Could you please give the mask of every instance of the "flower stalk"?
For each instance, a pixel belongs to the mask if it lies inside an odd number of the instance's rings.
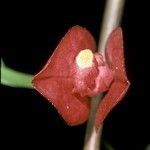
[[[26,73],[23,73],[12,69],[6,66],[2,60],[1,61],[1,84],[6,85],[11,87],[22,88],[27,88],[32,89],[33,87],[31,82],[33,77],[34,76]]]

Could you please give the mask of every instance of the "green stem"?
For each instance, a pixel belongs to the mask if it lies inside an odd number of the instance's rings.
[[[20,72],[7,67],[3,62],[1,59],[1,84],[6,85],[11,87],[22,88],[28,88],[32,89],[33,87],[31,82],[33,77],[32,75]]]
[[[104,55],[106,41],[109,35],[115,27],[119,26],[119,24],[120,24],[123,12],[123,7],[125,3],[125,0],[107,0],[106,3],[105,10],[103,18],[101,30],[100,37],[98,45],[98,50]],[[102,124],[98,131],[99,132],[96,132],[94,124],[95,116],[97,109],[97,108],[99,104],[102,99],[103,95],[101,94],[97,96],[92,98],[92,107],[91,114],[88,121],[87,126],[85,137],[85,140],[83,150],[99,150],[101,146],[100,144],[101,144],[102,126],[103,126]]]

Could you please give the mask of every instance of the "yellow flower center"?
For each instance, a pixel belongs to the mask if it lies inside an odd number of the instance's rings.
[[[93,54],[91,50],[89,49],[85,49],[81,51],[80,51],[76,58],[76,62],[78,66],[82,69],[84,69],[92,66],[93,58]]]

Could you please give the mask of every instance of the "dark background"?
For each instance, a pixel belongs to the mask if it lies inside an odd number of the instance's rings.
[[[77,24],[87,28],[93,35],[97,42],[104,6],[104,0],[95,0],[89,2],[85,0],[67,1],[52,0],[48,3],[40,2],[30,3],[24,2],[14,2],[2,5],[3,11],[2,9],[1,31],[1,47],[3,59],[6,65],[17,70],[33,74],[37,73],[45,63],[57,45],[59,41],[69,28]],[[150,116],[149,93],[149,78],[148,73],[149,67],[148,63],[149,57],[148,53],[149,49],[149,45],[148,22],[149,18],[147,4],[143,1],[128,1],[126,3],[122,24],[121,25],[124,31],[125,53],[128,77],[131,82],[131,86],[125,98],[114,108],[106,119],[103,132],[103,139],[107,140],[116,150],[144,150],[145,146],[150,142],[149,122]],[[53,150],[57,149],[74,150],[81,150],[83,145],[86,124],[74,127],[67,126],[50,103],[35,90],[13,88],[5,86],[1,86],[1,104],[2,116],[1,120],[2,128],[2,136],[5,150],[9,146],[16,149],[32,149]]]

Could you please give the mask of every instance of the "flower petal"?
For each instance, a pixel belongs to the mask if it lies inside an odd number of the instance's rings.
[[[123,44],[123,40],[122,29],[119,27],[117,28],[113,31],[108,39],[106,46],[106,49],[105,54],[106,60],[110,68],[112,68],[115,72],[115,78],[117,78],[117,80],[126,81],[124,82],[128,81],[125,69],[124,52]]]
[[[124,96],[128,89],[130,84],[127,78],[126,72],[125,69],[124,56],[123,45],[123,41],[122,32],[121,28],[118,28],[113,31],[108,39],[108,41],[106,47],[106,60],[109,66],[114,72],[114,78],[109,90],[104,97],[102,101],[99,105],[99,107],[96,114],[95,124],[96,128],[98,128],[111,110]]]
[[[82,97],[78,94],[73,93],[73,82],[74,78],[72,77],[76,71],[75,63],[75,59],[77,55],[81,50],[88,49],[92,50],[94,52],[96,48],[95,42],[91,34],[85,29],[79,26],[75,26],[73,27],[72,27],[61,41],[55,50],[53,54],[44,67],[38,74],[34,77],[33,82],[34,87],[53,104],[61,115],[68,125],[75,125],[80,124],[86,121],[89,115],[90,109],[90,102],[88,97]]]
[[[88,97],[80,97],[79,95],[75,95],[72,91],[73,88],[72,79],[66,78],[49,77],[47,78],[35,79],[34,81],[34,85],[39,92],[44,96],[55,106],[59,113],[61,115],[68,125],[76,125],[80,124],[84,122],[88,119],[90,107],[90,102]]]

